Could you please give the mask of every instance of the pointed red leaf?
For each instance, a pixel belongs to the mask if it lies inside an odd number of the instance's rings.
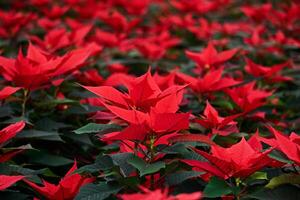
[[[23,176],[14,176],[0,175],[0,191],[2,191],[9,187],[18,181],[23,179],[25,177]]]

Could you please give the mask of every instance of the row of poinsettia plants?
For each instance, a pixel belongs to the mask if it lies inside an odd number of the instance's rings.
[[[87,199],[95,200],[118,199],[196,200],[209,198],[236,199],[300,199],[300,135],[300,105],[300,71],[298,65],[300,61],[300,2],[296,0],[283,1],[203,0],[67,0],[60,1],[41,0],[2,0],[0,4],[0,124],[0,199],[48,199],[52,200]]]

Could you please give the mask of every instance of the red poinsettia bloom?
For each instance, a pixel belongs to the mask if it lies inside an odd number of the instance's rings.
[[[218,134],[224,136],[229,135],[229,134],[238,132],[238,129],[236,125],[238,123],[233,121],[236,118],[240,116],[240,114],[235,115],[227,117],[221,117],[216,109],[212,107],[208,101],[206,103],[206,107],[204,111],[204,114],[203,119],[197,119],[196,122],[200,124],[202,126],[208,129],[210,129],[212,134]]]
[[[140,77],[130,80],[130,82],[125,83],[128,90],[128,93],[121,92],[113,87],[108,86],[92,87],[83,87],[100,97],[99,99],[105,107],[117,116],[122,119],[128,122],[132,123],[136,123],[144,121],[147,117],[147,113],[150,113],[151,108],[157,113],[175,113],[179,108],[178,104],[182,101],[182,91],[185,86],[173,86],[163,91],[159,87],[156,83],[151,74],[149,70],[146,74]]]
[[[258,47],[259,47],[265,43],[265,40],[261,37],[263,32],[265,31],[265,30],[264,26],[259,26],[254,29],[249,37],[250,38],[246,38],[245,37],[244,42],[247,44],[251,46]]]
[[[57,185],[55,185],[43,180],[43,186],[40,186],[36,184],[25,179],[24,181],[41,195],[46,198],[50,200],[60,200],[73,199],[79,191],[80,187],[86,184],[90,183],[95,179],[85,177],[78,174],[73,174],[73,173],[77,168],[77,164],[75,160],[74,164],[64,177],[60,181]]]
[[[5,79],[8,81],[13,82],[16,86],[31,90],[46,86],[54,78],[76,69],[82,65],[87,59],[93,51],[91,48],[87,48],[70,51],[70,52],[61,57],[57,56],[50,55],[31,44],[29,44],[26,58],[23,54],[21,49],[16,59],[7,58],[0,56],[0,71]]]
[[[138,15],[144,15],[147,10],[151,1],[149,0],[142,0],[144,1],[136,0],[118,0],[113,2],[115,3],[115,4],[120,6],[124,8],[129,14]]]
[[[69,7],[67,6],[63,6],[55,5],[48,8],[47,7],[43,9],[42,10],[45,15],[46,16],[51,19],[56,19],[62,17],[69,9]]]
[[[287,45],[294,46],[299,48],[300,46],[300,40],[296,39],[297,38],[288,37],[281,31],[279,29],[279,32],[278,30],[274,36],[270,38],[275,44],[276,45]]]
[[[245,68],[246,72],[247,72],[255,77],[262,77],[272,82],[275,82],[288,81],[293,79],[290,77],[281,76],[280,74],[279,74],[284,67],[286,67],[290,66],[290,62],[287,62],[275,65],[269,67],[261,65],[255,63],[249,59],[245,59],[247,64]]]
[[[251,139],[247,141],[243,138],[238,144],[233,145],[229,148],[224,148],[217,145],[212,145],[210,154],[201,150],[194,149],[196,152],[208,160],[210,162],[206,162],[197,160],[181,160],[191,166],[196,170],[205,171],[215,176],[225,179],[232,177],[241,178],[245,178],[264,167],[270,164],[271,160],[268,155],[272,149],[267,150],[262,153],[262,145],[258,141],[256,137],[252,137]]]
[[[197,200],[201,199],[202,193],[200,192],[196,192],[188,194],[184,194],[172,195],[168,194],[168,189],[163,190],[159,189],[152,191],[149,190],[143,187],[139,187],[142,191],[142,193],[130,194],[123,194],[119,195],[119,198],[123,200],[134,200],[138,199],[149,200],[155,199],[156,200]]]
[[[71,44],[70,43],[66,30],[67,29],[61,28],[57,28],[59,29],[55,29],[48,31],[43,40],[38,37],[34,35],[33,35],[29,37],[32,42],[36,44],[41,48],[49,51],[54,52],[59,49],[66,47]]]
[[[257,6],[243,6],[241,9],[247,17],[248,17],[253,20],[257,22],[261,22],[265,20],[266,20],[267,15],[268,13],[272,13],[272,4],[268,3]]]
[[[209,23],[205,18],[201,18],[197,21],[199,21],[199,25],[197,25],[189,26],[187,29],[194,34],[195,34],[198,39],[206,40],[211,38],[216,32],[220,30],[221,26],[219,23],[215,22]]]
[[[30,35],[29,38],[32,42],[36,44],[42,49],[52,53],[63,48],[73,45],[80,46],[82,46],[84,39],[86,36],[90,31],[92,27],[91,25],[77,25],[75,30],[69,33],[65,28],[59,28],[53,29],[47,32],[47,33],[44,37],[44,39],[40,39],[40,38],[34,35]]]
[[[156,34],[145,37],[135,38],[134,43],[138,51],[145,57],[151,60],[157,60],[162,58],[165,54],[168,49],[180,43],[180,39],[175,37],[172,37],[170,33],[166,31],[164,31],[159,34]]]
[[[267,97],[271,96],[273,92],[268,92],[263,90],[255,89],[254,90],[255,82],[251,82],[242,86],[230,89],[227,89],[226,92],[237,105],[245,112],[249,112],[265,104],[265,101]]]
[[[210,68],[214,68],[223,64],[227,61],[229,60],[237,53],[238,49],[233,49],[220,52],[217,52],[217,51],[211,41],[208,45],[202,52],[195,52],[187,51],[185,52],[188,58],[189,58],[195,62],[196,62],[199,68],[206,68],[206,69]]]
[[[17,33],[18,35],[20,31],[27,27],[27,26],[33,18],[34,20],[35,15],[32,13],[25,14],[21,12],[16,12],[15,10],[11,10],[7,11],[0,10],[0,26],[1,24],[0,31],[0,38],[13,38],[17,36]]]
[[[182,99],[182,90],[185,86],[173,86],[163,91],[161,91],[151,75],[150,70],[144,75],[134,79],[127,85],[128,93],[123,93],[112,87],[107,86],[93,87],[84,87],[102,98],[98,99],[107,109],[120,118],[130,123],[129,127],[120,132],[111,133],[104,136],[102,140],[120,140],[124,139],[131,140],[144,140],[146,136],[152,135],[160,137],[165,134],[179,131],[188,128],[189,122],[188,123],[189,113],[176,113],[179,108],[179,104]]]
[[[105,23],[111,27],[117,32],[122,32],[129,33],[133,27],[134,28],[140,21],[140,19],[136,19],[129,22],[124,15],[117,11],[112,11],[114,12],[101,12],[97,14],[100,19],[101,20]]]
[[[234,78],[228,77],[222,77],[223,69],[224,68],[218,68],[220,69],[212,70],[208,71],[203,77],[204,78],[196,78],[183,73],[177,72],[176,73],[178,79],[183,81],[184,83],[189,84],[189,87],[195,92],[200,94],[213,92],[223,90],[229,87],[239,84],[240,82],[233,79]]]
[[[211,11],[214,11],[221,7],[225,7],[229,2],[230,4],[230,0],[223,1],[219,0],[212,1],[204,0],[192,0],[188,1],[182,0],[173,0],[171,2],[174,7],[181,11],[188,12],[194,12],[204,14]]]

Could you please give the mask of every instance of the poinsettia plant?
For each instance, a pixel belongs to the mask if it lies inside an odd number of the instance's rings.
[[[54,1],[45,0],[2,0],[0,5],[0,199],[98,200],[113,199],[129,200],[134,199],[183,200],[216,199],[300,199],[300,114],[300,72],[299,64],[300,40],[300,5],[298,0],[281,1],[185,0],[75,0]]]

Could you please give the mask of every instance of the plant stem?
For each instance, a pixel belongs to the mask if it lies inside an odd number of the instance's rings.
[[[154,147],[155,137],[151,137],[150,140],[150,158],[149,162],[150,164],[153,160],[155,155],[154,151]],[[154,174],[151,174],[150,179],[150,189],[153,190],[154,188]]]
[[[292,164],[292,166],[296,174],[300,174],[295,165],[296,164]]]
[[[22,115],[21,116],[22,118],[25,117],[26,107],[26,103],[28,99],[29,94],[29,90],[25,89],[22,91],[24,92],[23,95],[22,110]]]

